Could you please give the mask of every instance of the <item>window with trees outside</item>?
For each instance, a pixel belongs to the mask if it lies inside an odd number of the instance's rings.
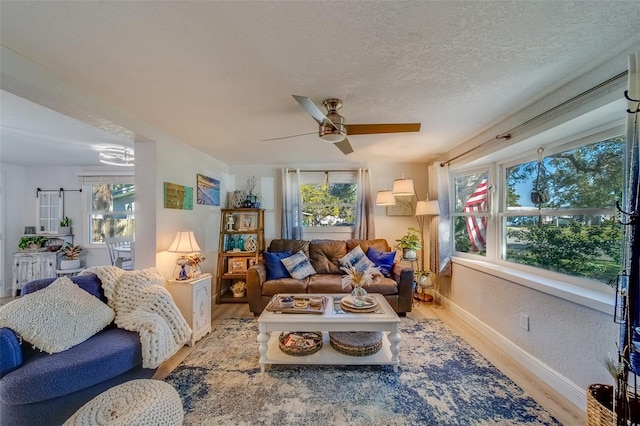
[[[624,136],[617,136],[601,140],[593,139],[551,152],[539,151],[538,159],[498,165],[495,173],[503,179],[493,192],[488,172],[454,176],[452,182],[455,189],[455,207],[454,218],[456,251],[496,258],[510,263],[537,268],[574,277],[614,284],[621,267],[622,230],[615,205],[621,196],[623,185],[623,164]],[[494,209],[498,220],[492,220],[492,200],[502,200]],[[496,253],[492,253],[492,240],[495,240]]]
[[[301,172],[301,184],[302,204],[303,226],[308,228],[319,227],[353,226],[355,221],[357,193],[356,172]]]
[[[134,235],[135,215],[135,185],[126,183],[96,183],[84,186],[90,198],[89,205],[89,244],[104,244],[107,237],[128,236]]]

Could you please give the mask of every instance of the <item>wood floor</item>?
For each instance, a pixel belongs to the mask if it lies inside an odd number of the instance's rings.
[[[471,327],[444,308],[434,306],[430,303],[421,302],[406,316],[416,319],[437,318],[441,320],[479,352],[488,360],[519,386],[564,425],[580,425],[585,424],[585,413],[572,404],[562,396],[542,382],[494,345],[478,335]],[[216,304],[212,308],[212,328],[215,329],[220,322],[227,318],[254,318],[253,314],[249,312],[248,305],[243,303]],[[192,351],[193,347],[185,346],[173,357],[161,365],[153,378],[163,379]]]

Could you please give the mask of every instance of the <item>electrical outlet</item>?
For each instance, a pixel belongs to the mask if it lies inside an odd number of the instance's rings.
[[[524,330],[529,331],[529,316],[523,313],[521,313],[520,316],[520,327]]]

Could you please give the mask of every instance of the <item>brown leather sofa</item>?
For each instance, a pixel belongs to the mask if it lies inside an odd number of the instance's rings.
[[[266,281],[267,272],[264,263],[256,264],[249,269],[247,275],[247,296],[250,309],[256,317],[263,311],[273,296],[279,293],[325,293],[351,293],[351,288],[342,288],[341,279],[344,273],[340,268],[339,260],[359,244],[365,254],[370,246],[381,251],[391,251],[386,239],[362,240],[314,240],[308,241],[298,240],[276,239],[271,242],[267,251],[274,253],[291,250],[293,254],[301,250],[306,254],[317,273],[301,280],[289,277]],[[413,268],[401,265],[395,262],[389,278],[383,278],[379,283],[371,285],[365,289],[370,293],[381,293],[398,314],[402,316],[411,311],[412,307],[413,279]]]

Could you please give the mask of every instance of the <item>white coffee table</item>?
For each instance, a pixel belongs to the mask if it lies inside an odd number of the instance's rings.
[[[399,363],[399,345],[401,338],[399,331],[400,318],[381,294],[370,294],[379,303],[381,312],[373,313],[349,313],[334,309],[334,301],[338,302],[347,294],[305,294],[304,297],[326,296],[328,301],[323,314],[298,314],[274,312],[264,310],[258,319],[259,331],[257,339],[259,346],[261,372],[265,370],[266,364],[321,364],[344,365],[392,365],[395,372],[397,372]],[[339,352],[332,348],[329,342],[328,331],[379,331],[383,332],[382,350],[372,355],[359,357],[346,355]],[[280,350],[278,337],[281,331],[323,331],[323,346],[321,350],[313,354],[304,356],[294,356],[285,354]]]

